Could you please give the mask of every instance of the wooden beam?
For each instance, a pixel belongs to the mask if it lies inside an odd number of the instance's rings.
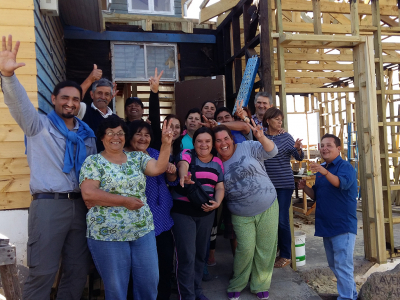
[[[308,88],[288,88],[290,87],[286,88],[286,93],[289,94],[295,94],[314,93],[324,93],[331,92],[330,89],[333,92],[339,92],[335,90],[340,90],[340,92],[357,92],[358,90],[358,88],[316,88],[312,87]]]
[[[204,1],[200,4],[199,8],[202,9],[205,7],[206,7],[206,6],[210,0],[202,0]]]
[[[275,93],[275,88],[273,88],[274,68],[273,43],[271,35],[272,29],[272,18],[270,6],[270,1],[261,1],[259,4],[259,24],[261,28],[260,37],[260,44],[261,68],[263,76],[262,80],[262,84],[264,91],[270,93],[273,97]]]
[[[313,10],[313,18],[314,34],[320,35],[322,34],[321,19],[321,13],[320,4],[320,0],[312,0]]]
[[[354,72],[350,71],[340,72],[304,72],[290,71],[286,71],[286,77],[297,77],[306,78],[323,77],[330,78],[328,77],[341,78],[346,77],[350,77],[354,76]]]
[[[207,7],[203,7],[200,11],[199,25],[200,24],[204,22],[229,10],[236,6],[238,4],[239,0],[220,0],[220,1]]]
[[[298,63],[290,62],[286,62],[285,65],[285,69],[288,70],[309,70],[316,71],[331,70],[352,71],[353,69],[353,64],[342,64],[336,63],[322,64]]]

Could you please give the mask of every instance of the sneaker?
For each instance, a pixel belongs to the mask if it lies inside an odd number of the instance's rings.
[[[263,291],[265,292],[261,292],[257,293],[257,298],[260,300],[267,300],[269,297],[269,292],[267,291]]]
[[[228,295],[228,299],[231,300],[239,300],[240,296],[240,292],[228,292],[227,295]]]
[[[198,297],[197,296],[195,300],[209,300],[206,296],[202,295]]]

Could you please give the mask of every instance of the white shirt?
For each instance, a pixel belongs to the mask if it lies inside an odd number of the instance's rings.
[[[87,106],[86,103],[82,102],[81,101],[79,111],[77,115],[78,118],[82,120],[86,113]],[[107,109],[107,113],[105,114],[96,107],[94,105],[92,101],[91,106],[91,107],[99,112],[103,118],[106,118],[114,113],[112,111],[108,106]]]

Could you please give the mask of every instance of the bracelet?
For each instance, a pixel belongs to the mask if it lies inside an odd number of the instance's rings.
[[[251,123],[250,122],[250,118],[247,116],[242,120],[245,121],[246,123]],[[246,121],[247,118],[249,121],[247,122]]]

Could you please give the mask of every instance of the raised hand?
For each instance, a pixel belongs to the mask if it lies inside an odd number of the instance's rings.
[[[159,82],[162,75],[164,71],[162,70],[158,76],[158,72],[157,68],[155,68],[155,72],[154,77],[152,75],[149,80],[150,88],[153,93],[158,93],[159,86]]]
[[[246,112],[243,109],[243,100],[237,100],[236,103],[236,109],[235,113],[239,118],[243,120],[247,117],[248,117]]]
[[[204,121],[205,122],[201,123],[200,124],[205,127],[212,128],[218,125],[216,121],[212,119],[208,119],[206,116],[202,115],[202,117]]]
[[[162,144],[171,145],[172,143],[173,136],[171,128],[170,129],[171,125],[172,119],[170,119],[167,124],[167,120],[164,120],[162,130]]]
[[[117,90],[117,83],[115,82],[113,82],[112,99],[113,98],[118,94],[119,90]]]
[[[296,139],[294,146],[298,151],[302,150],[302,142],[301,144],[302,139]]]
[[[90,77],[92,82],[94,82],[101,79],[102,77],[102,70],[100,69],[98,69],[96,64],[92,65],[94,66],[92,71],[89,76]]]
[[[6,44],[6,38],[4,35],[2,38],[2,49],[0,53],[0,72],[5,76],[11,76],[13,75],[15,70],[20,67],[25,66],[25,63],[17,63],[16,60],[17,55],[20,43],[18,40],[15,44],[14,49],[12,49],[12,35],[8,35],[8,41]]]
[[[264,137],[263,127],[260,125],[256,125],[253,119],[251,119],[251,124],[248,124],[253,132],[253,135],[259,140],[263,135]]]

